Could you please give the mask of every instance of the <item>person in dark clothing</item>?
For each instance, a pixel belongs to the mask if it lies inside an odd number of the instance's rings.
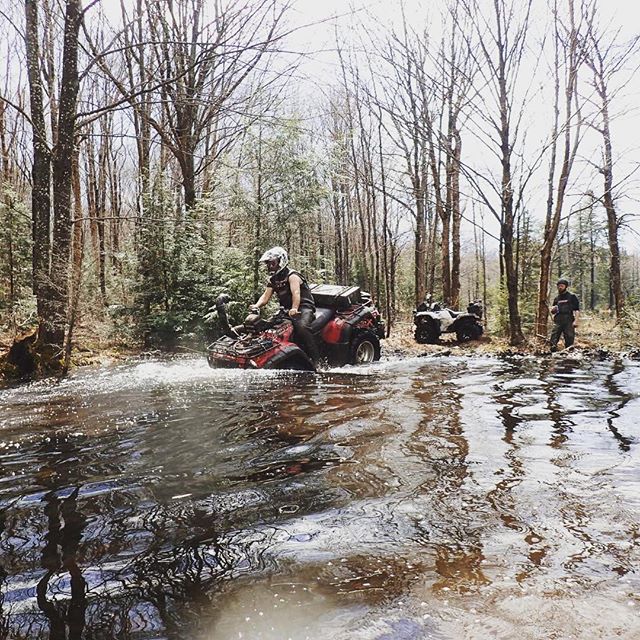
[[[315,303],[309,287],[304,277],[298,272],[288,267],[288,256],[286,250],[281,247],[273,247],[264,253],[259,262],[264,263],[270,276],[264,292],[252,308],[256,312],[268,303],[275,292],[282,307],[286,310],[294,325],[296,341],[315,364],[319,362],[320,356],[316,342],[310,330],[310,326],[315,318]]]
[[[558,295],[554,298],[551,310],[554,324],[551,333],[550,343],[552,352],[557,351],[559,338],[563,335],[565,348],[572,346],[575,339],[575,329],[578,324],[578,317],[580,308],[577,296],[568,291],[569,284],[568,280],[561,278],[557,282]]]

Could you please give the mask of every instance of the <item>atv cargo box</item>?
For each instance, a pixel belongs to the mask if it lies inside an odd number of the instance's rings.
[[[322,307],[331,308],[340,311],[363,302],[364,295],[360,288],[356,286],[346,286],[322,284],[311,284],[310,289],[317,307]]]

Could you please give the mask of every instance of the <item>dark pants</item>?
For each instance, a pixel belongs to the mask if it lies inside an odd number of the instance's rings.
[[[553,327],[551,333],[550,344],[552,349],[556,349],[561,335],[564,339],[565,348],[572,346],[575,339],[575,328],[573,325],[574,319],[570,316],[563,315],[555,317]]]
[[[294,338],[296,342],[305,352],[314,363],[318,362],[320,358],[319,351],[314,337],[309,328],[315,318],[315,310],[304,307],[300,309],[300,315],[292,320],[295,329]]]

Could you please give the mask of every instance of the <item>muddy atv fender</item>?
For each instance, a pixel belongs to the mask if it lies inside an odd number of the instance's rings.
[[[467,320],[456,328],[456,337],[459,342],[465,342],[479,339],[483,332],[483,326],[471,320]]]
[[[421,321],[420,325],[417,325],[414,334],[415,340],[420,344],[434,344],[438,341],[440,334],[440,328],[433,318],[429,317]]]
[[[289,345],[280,351],[265,364],[263,369],[270,369],[308,371],[315,371],[316,369],[312,361],[301,348],[295,345]]]
[[[373,332],[367,331],[360,331],[354,335],[349,346],[349,358],[348,362],[355,365],[366,364],[370,364],[380,359],[381,351],[380,340]]]

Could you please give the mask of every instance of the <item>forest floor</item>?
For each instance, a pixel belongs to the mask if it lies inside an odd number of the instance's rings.
[[[411,320],[403,320],[394,325],[391,336],[384,341],[383,351],[386,355],[403,356],[418,356],[434,354],[451,355],[526,355],[545,356],[550,354],[548,341],[544,344],[530,338],[523,345],[516,347],[510,346],[508,338],[497,335],[485,329],[485,334],[480,340],[462,343],[458,342],[454,334],[443,334],[437,344],[418,344],[413,337],[413,326]],[[582,313],[576,331],[576,339],[572,350],[586,354],[595,353],[599,355],[608,354],[631,353],[635,356],[640,355],[640,317],[636,314],[630,314],[626,322],[617,326],[609,313]]]

